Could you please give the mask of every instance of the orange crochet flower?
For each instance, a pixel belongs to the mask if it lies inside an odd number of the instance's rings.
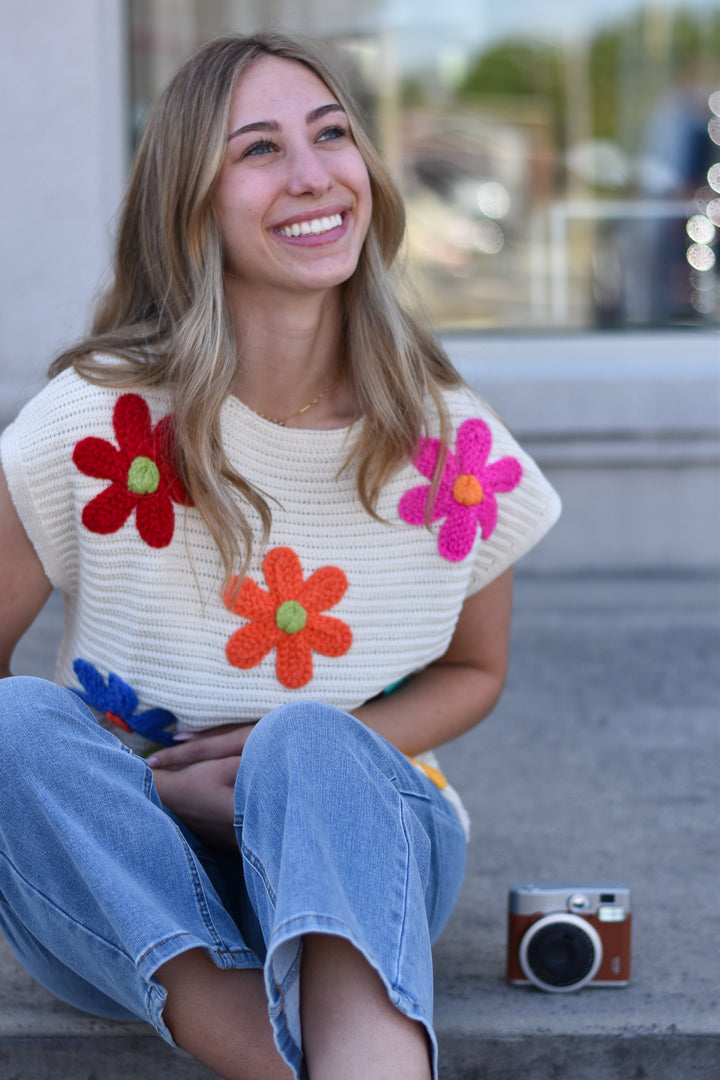
[[[226,655],[233,666],[246,670],[256,666],[272,649],[276,649],[276,674],[279,682],[291,690],[306,686],[313,676],[312,650],[329,657],[340,657],[348,651],[352,642],[352,631],[342,620],[320,613],[337,604],[345,593],[348,583],[343,570],[333,566],[321,567],[304,582],[301,562],[291,548],[281,547],[270,550],[263,562],[263,570],[268,588],[267,593],[250,578],[245,578],[235,599],[233,595],[237,586],[237,577],[230,585],[224,596],[225,605],[235,613],[251,621],[233,634],[226,647]]]

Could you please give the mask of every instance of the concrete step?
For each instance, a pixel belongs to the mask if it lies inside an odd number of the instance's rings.
[[[441,1080],[709,1080],[716,1077],[720,1055],[720,930],[717,851],[720,672],[720,581],[715,577],[684,575],[534,576],[518,573],[512,666],[504,696],[491,719],[441,752],[444,768],[464,797],[474,821],[466,880],[455,914],[436,947],[436,1021],[441,1047]],[[507,889],[514,880],[623,880],[633,889],[633,975],[628,988],[587,988],[575,994],[554,995],[507,984],[504,977]],[[0,1077],[4,1080],[170,1080],[204,1080],[214,1074],[166,1045],[143,1024],[120,1025],[89,1018],[59,1003],[30,980],[0,946]],[[62,607],[55,596],[17,652],[16,672],[48,675]]]

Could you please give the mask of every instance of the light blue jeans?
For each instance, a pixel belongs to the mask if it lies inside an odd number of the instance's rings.
[[[437,1048],[432,1026],[431,943],[445,924],[459,892],[465,861],[465,836],[456,814],[435,786],[386,741],[340,710],[316,703],[289,704],[270,713],[257,724],[246,744],[236,783],[235,824],[240,854],[207,849],[161,805],[147,764],[99,726],[85,704],[73,693],[37,678],[0,679],[0,927],[25,969],[58,997],[91,1014],[122,1020],[147,1019],[169,1043],[174,1044],[162,1016],[166,993],[154,974],[163,963],[191,948],[202,947],[219,968],[263,968],[276,1043],[297,1078],[304,1077],[299,1002],[299,978],[303,934],[317,932],[340,935],[354,944],[379,974],[395,1007],[427,1027],[437,1071]]]

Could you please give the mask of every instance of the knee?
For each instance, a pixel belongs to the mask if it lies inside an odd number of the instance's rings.
[[[353,717],[339,709],[319,702],[307,701],[282,706],[275,709],[262,718],[255,727],[247,742],[244,754],[276,761],[280,758],[288,758],[295,764],[321,759],[325,761],[340,748],[346,749],[353,741],[355,729],[368,730]]]
[[[79,698],[70,691],[44,679],[19,676],[0,680],[0,742],[2,746],[0,761],[17,765],[21,762],[36,762],[38,754],[49,752],[56,746],[63,724],[64,719],[76,727],[81,713],[88,713],[87,709]]]

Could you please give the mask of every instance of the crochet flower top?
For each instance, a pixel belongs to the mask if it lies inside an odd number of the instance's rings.
[[[440,445],[432,433],[419,444],[414,458],[383,488],[376,521],[361,507],[353,470],[341,470],[361,422],[341,431],[278,428],[229,396],[222,410],[222,437],[232,466],[267,497],[273,514],[268,548],[255,550],[246,578],[223,592],[220,558],[208,531],[173,469],[171,401],[164,390],[147,387],[133,394],[91,384],[69,369],[54,379],[3,434],[0,453],[14,503],[51,583],[66,595],[66,621],[55,680],[74,689],[113,720],[168,741],[173,723],[186,731],[255,718],[288,701],[316,698],[349,711],[444,654],[465,598],[486,585],[532,547],[553,524],[560,510],[556,493],[494,415],[466,388],[446,392],[453,433],[429,527],[425,526],[425,505]]]

